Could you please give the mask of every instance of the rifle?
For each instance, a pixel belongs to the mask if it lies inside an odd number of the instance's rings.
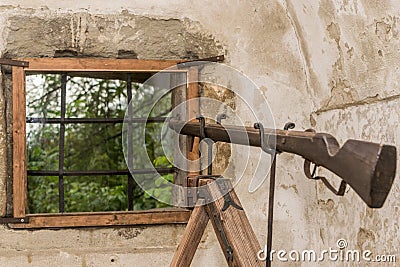
[[[304,158],[307,178],[323,178],[310,176],[309,165],[310,161],[317,166],[322,166],[342,178],[342,183],[339,190],[336,194],[343,195],[346,187],[346,183],[350,185],[366,204],[372,208],[379,208],[383,206],[394,180],[396,169],[396,147],[358,140],[347,140],[341,148],[338,142],[332,135],[325,133],[306,132],[290,130],[268,129],[263,130],[260,135],[260,130],[250,127],[229,126],[217,124],[201,124],[197,122],[186,122],[171,118],[169,122],[169,127],[180,134],[201,137],[205,136],[215,142],[223,142],[260,147],[264,150],[273,149],[279,153],[283,152],[296,154]],[[331,186],[324,177],[323,183],[333,191]]]

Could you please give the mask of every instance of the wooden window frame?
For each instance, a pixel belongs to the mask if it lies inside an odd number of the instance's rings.
[[[88,212],[72,213],[26,214],[27,200],[26,130],[26,95],[25,78],[27,72],[72,72],[76,71],[85,72],[157,72],[184,62],[183,60],[149,60],[127,59],[81,58],[26,58],[18,60],[29,62],[29,67],[12,66],[12,71],[13,115],[13,217],[23,219],[25,223],[14,223],[9,225],[13,228],[47,228],[113,226],[120,225],[165,224],[187,223],[190,216],[190,210],[178,208],[155,209],[143,211]],[[198,67],[192,66],[187,68],[173,70],[177,72],[186,72],[187,77],[186,92],[186,99],[198,98]],[[189,107],[188,113],[197,114],[199,106],[194,104],[193,107]]]

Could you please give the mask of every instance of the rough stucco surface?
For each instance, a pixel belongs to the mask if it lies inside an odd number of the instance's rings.
[[[44,13],[21,14],[11,15],[7,20],[7,27],[5,32],[6,40],[4,54],[13,57],[17,57],[21,55],[40,57],[49,57],[63,55],[78,55],[104,57],[122,57],[156,59],[184,58],[203,57],[209,54],[215,54],[220,49],[211,36],[207,36],[202,33],[198,23],[190,23],[184,20],[150,18],[142,16],[135,16],[126,11],[113,15],[92,15],[82,12],[70,14]]]
[[[13,56],[53,56],[57,52],[93,56],[126,56],[142,58],[189,58],[208,56],[225,51],[228,63],[250,77],[258,86],[269,102],[279,129],[288,121],[296,122],[298,129],[313,128],[333,134],[341,143],[350,138],[355,138],[400,145],[399,113],[400,91],[398,87],[400,35],[399,30],[400,2],[392,0],[377,1],[363,0],[312,0],[234,1],[170,1],[163,3],[156,1],[79,1],[15,1],[3,0],[1,5],[0,52]],[[291,250],[336,248],[336,239],[345,238],[351,249],[369,249],[378,254],[394,254],[400,257],[399,214],[400,183],[398,175],[384,208],[379,210],[368,209],[351,189],[343,198],[335,197],[319,183],[308,181],[303,176],[301,159],[292,155],[279,155],[278,162],[275,219],[274,248]],[[167,266],[183,231],[183,226],[155,226],[141,229],[136,237],[127,239],[128,234],[119,235],[118,231],[135,231],[136,228],[45,231],[15,231],[0,228],[0,261],[7,266],[108,266]],[[266,232],[267,184],[251,195],[247,190],[255,166],[250,164],[236,189],[260,242],[264,245]],[[226,266],[214,235],[209,230],[203,238],[193,266]],[[5,125],[3,120],[0,136],[0,155],[6,155],[3,139]],[[5,180],[5,162],[0,160],[0,182]],[[278,263],[277,266],[309,266],[313,264],[299,263]],[[345,263],[324,262],[323,266],[349,266]],[[243,160],[240,154],[230,155],[233,161]],[[0,204],[5,200],[0,189]]]

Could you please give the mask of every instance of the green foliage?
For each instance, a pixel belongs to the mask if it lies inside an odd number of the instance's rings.
[[[127,197],[125,181],[126,181],[126,177],[120,177],[121,184],[111,185],[104,181],[98,181],[100,178],[86,177],[69,177],[65,185],[66,197],[65,205],[66,207],[66,212],[83,211],[110,211],[127,210]],[[100,180],[104,180],[101,177]]]
[[[28,208],[31,213],[42,213],[47,212],[51,213],[58,212],[58,177],[28,177]]]
[[[68,171],[79,170],[116,170],[127,169],[123,154],[122,137],[122,123],[115,124],[67,124],[65,132],[65,149],[64,170]],[[68,77],[67,95],[66,118],[123,118],[127,107],[126,83],[121,80]],[[128,176],[84,176],[82,177],[64,177],[65,207],[65,212],[96,211],[108,211],[127,210],[127,188]],[[59,144],[60,126],[56,124],[27,124],[27,134],[28,170],[58,170],[59,164]],[[48,74],[27,76],[27,117],[59,118],[61,114],[60,99],[61,75]],[[30,176],[28,180],[28,204],[30,213],[37,213],[58,212],[58,177],[36,177]],[[162,152],[160,141],[161,125],[156,123],[146,124],[145,144],[148,156],[156,167],[172,166]],[[133,117],[144,117],[145,107],[153,102],[154,88],[148,87],[138,84],[133,84]],[[133,192],[135,210],[140,210],[167,206],[143,191],[136,183]],[[172,198],[171,188],[168,182],[173,182],[173,173],[158,178],[149,193],[164,201],[170,202]],[[160,102],[154,115],[164,115],[169,112],[172,99],[168,96]],[[134,168],[141,168],[150,167],[143,164],[145,155],[137,153],[134,159]],[[133,142],[134,148],[143,144]],[[140,134],[136,128],[133,135]]]

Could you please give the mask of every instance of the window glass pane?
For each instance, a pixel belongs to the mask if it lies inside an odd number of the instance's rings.
[[[145,210],[153,208],[160,208],[169,207],[169,205],[163,202],[172,203],[172,186],[167,181],[173,183],[174,176],[171,172],[171,174],[166,174],[161,176],[157,175],[155,180],[155,174],[148,174],[134,175],[135,181],[140,184],[146,188],[150,188],[149,193],[158,198],[156,199],[151,196],[143,191],[139,186],[136,186],[134,192],[134,201],[133,205],[135,210]]]
[[[143,84],[137,83],[132,83],[132,99],[131,104],[133,117],[153,117],[164,116],[170,112],[171,108],[171,91],[167,91],[171,88],[171,73],[158,73],[157,75],[152,77],[150,80]]]
[[[67,84],[67,93],[66,98],[67,102],[66,113],[66,118],[123,118],[127,107],[127,97],[126,82],[122,80],[89,78],[85,77],[69,77]]]
[[[149,117],[160,117],[167,116],[170,112],[172,108],[171,107],[171,91],[169,91],[169,92],[155,100],[154,106],[153,106],[149,115]]]
[[[107,211],[123,211],[127,210],[127,175],[121,176],[96,176],[64,177],[65,189],[65,212],[84,212]]]
[[[57,74],[38,74],[34,75],[26,75],[26,105],[27,107],[26,112],[27,117],[54,118],[60,117],[61,111],[60,105],[61,101],[60,93],[61,83],[61,75]]]
[[[94,124],[67,124],[65,132],[65,155],[64,166],[65,170],[116,170],[127,169],[122,148],[122,123],[112,124],[96,123]]]
[[[166,133],[162,131],[164,122],[149,122],[145,124],[138,124],[132,123],[131,127],[128,122],[125,122],[124,131],[130,130],[132,133],[132,138],[129,138],[129,134],[126,135],[126,142],[131,142],[126,144],[126,149],[131,144],[132,157],[130,158],[132,168],[138,169],[145,168],[152,168],[152,166],[161,167],[171,166],[163,150],[161,142],[162,139]],[[132,106],[132,118],[139,117],[164,118],[169,116],[171,112],[171,92],[161,96],[154,92],[154,87],[139,86],[133,96],[131,104]],[[141,96],[148,99],[142,102]]]
[[[31,176],[28,176],[28,213],[32,214],[37,213],[57,213],[59,208],[58,201],[59,196],[58,191],[58,177]]]
[[[59,164],[59,132],[60,126],[55,124],[36,124],[27,123],[26,127],[27,135],[26,133],[27,149],[27,170],[58,170]]]
[[[161,139],[166,133],[162,131],[163,123],[147,123],[146,125],[139,127],[134,124],[131,127],[127,126],[123,130],[126,131],[131,130],[132,134],[132,138],[129,141],[127,137],[125,142],[127,142],[126,147],[127,152],[126,153],[127,158],[126,160],[131,163],[130,167],[134,169],[142,169],[156,167],[171,167],[171,163],[173,159],[168,158],[162,147]],[[132,155],[129,154],[128,148],[129,144],[133,148],[129,151],[132,151]]]

